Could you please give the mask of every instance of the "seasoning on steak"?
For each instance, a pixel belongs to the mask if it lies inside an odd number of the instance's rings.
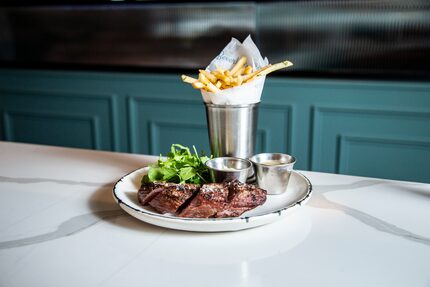
[[[265,203],[267,194],[266,190],[259,188],[255,185],[251,184],[245,184],[238,181],[227,182],[226,184],[229,190],[228,203],[227,207],[223,210],[217,213],[215,217],[235,217],[239,216],[245,212]]]
[[[245,212],[263,204],[266,200],[267,192],[264,190],[254,185],[241,183],[237,181],[232,182],[204,184],[200,189],[198,193],[182,211],[179,215],[181,217],[201,218],[220,217],[235,217],[239,216]]]
[[[215,217],[218,211],[225,209],[225,202],[227,201],[229,192],[226,184],[214,183],[203,185],[198,193],[192,200],[182,211],[179,215],[180,217],[203,218]]]
[[[138,195],[139,202],[143,205],[147,205],[148,204],[161,213],[168,213],[175,214],[182,205],[199,189],[199,185],[193,184],[180,184],[170,183],[154,182],[152,183],[144,183],[139,190]]]

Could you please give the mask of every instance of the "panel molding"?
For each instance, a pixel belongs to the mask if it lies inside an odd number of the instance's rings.
[[[380,110],[369,108],[360,107],[360,108],[343,107],[323,106],[315,105],[311,107],[311,118],[310,137],[310,150],[309,165],[313,171],[321,168],[320,158],[315,156],[321,155],[320,145],[322,136],[322,119],[324,113],[345,114],[378,115],[385,117],[404,117],[428,119],[430,124],[430,112],[405,110],[396,110],[392,109]],[[342,134],[337,134],[336,161],[336,165],[338,166],[337,162],[340,155],[340,141],[342,138]]]
[[[360,143],[383,144],[395,146],[422,147],[430,149],[430,141],[422,139],[414,138],[416,139],[405,139],[382,137],[376,137],[353,135],[348,134],[338,135],[338,150],[337,152],[339,155],[337,159],[337,164],[336,173],[347,173],[348,171],[350,161],[349,160],[349,148],[352,143]]]
[[[101,100],[108,102],[109,112],[108,123],[110,127],[110,138],[112,142],[112,146],[114,151],[120,151],[119,140],[118,117],[118,104],[117,99],[118,95],[113,93],[106,93],[80,92],[78,93],[65,90],[61,90],[57,89],[53,90],[35,89],[29,88],[31,89],[8,89],[0,88],[0,97],[3,93],[5,95],[28,96],[32,96],[36,95],[45,97],[60,98],[67,98],[65,99],[74,98]]]
[[[313,78],[301,79],[297,78],[293,79],[289,78],[267,78],[266,81],[272,87],[284,89],[286,84],[293,89],[323,89],[324,93],[336,90],[348,90],[348,91],[357,89],[369,91],[384,92],[388,91],[393,92],[403,91],[408,92],[412,91],[415,92],[430,92],[430,87],[428,82],[419,81],[407,82],[387,80],[386,81],[380,80],[337,79],[329,79]]]
[[[359,108],[344,107],[322,106],[315,105],[311,107],[314,114],[314,126],[316,123],[316,118],[322,113],[326,113],[349,114],[363,114],[372,115],[395,116],[406,117],[423,118],[430,118],[430,112],[424,111],[403,110],[391,109],[383,109],[385,110],[361,107]]]
[[[201,98],[195,99],[197,100],[191,99],[182,99],[178,100],[177,98],[158,98],[146,96],[139,96],[131,95],[129,94],[127,98],[128,102],[132,101],[139,102],[160,103],[164,103],[169,104],[173,103],[182,105],[185,104],[200,105],[204,106],[204,104]]]
[[[160,145],[158,136],[160,128],[167,127],[185,128],[202,130],[206,130],[204,125],[201,125],[193,123],[185,123],[183,122],[181,123],[157,121],[149,121],[149,133],[150,145],[148,148],[150,152],[150,154],[154,154],[155,152],[155,147]]]
[[[83,121],[89,122],[91,130],[92,149],[101,149],[101,136],[100,125],[99,120],[97,116],[90,116],[81,114],[77,114],[52,112],[20,111],[16,110],[5,109],[2,114],[3,120],[3,128],[6,141],[14,141],[15,139],[13,128],[13,116],[22,116],[36,118],[44,119],[48,118],[55,119],[64,119],[74,121],[78,120]]]
[[[277,105],[273,104],[260,104],[260,115],[261,113],[261,109],[265,109],[272,110],[281,111],[284,115],[287,121],[286,128],[287,126],[287,131],[288,132],[284,133],[283,138],[287,146],[287,153],[292,154],[294,153],[294,149],[292,135],[293,135],[295,131],[294,127],[295,127],[294,117],[295,119],[295,106],[292,104],[281,104]],[[268,141],[269,139],[268,134],[269,133],[265,128],[264,130],[266,134],[266,141],[265,148],[266,148],[271,145]]]
[[[267,150],[268,145],[269,147],[270,132],[266,129],[259,129],[257,128],[256,134],[257,138],[256,140],[257,140],[259,135],[261,139],[262,150]],[[256,144],[255,148],[257,148],[257,142],[254,144]]]
[[[139,118],[136,111],[138,103],[149,104],[172,104],[183,105],[185,104],[197,106],[203,105],[202,101],[192,100],[184,100],[186,101],[179,100],[175,100],[159,98],[147,97],[141,97],[129,95],[126,98],[127,117],[128,131],[128,139],[129,149],[131,153],[138,153],[137,140],[136,136],[138,133],[138,126],[134,119]],[[148,124],[148,138],[151,139],[150,146],[148,146],[149,153],[153,151],[152,145],[153,145],[152,133],[151,120]],[[191,125],[194,123],[190,123]]]

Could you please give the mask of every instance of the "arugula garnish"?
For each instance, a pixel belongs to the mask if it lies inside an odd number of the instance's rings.
[[[208,170],[204,163],[209,159],[203,152],[199,155],[194,145],[192,154],[189,148],[179,144],[173,144],[171,147],[171,151],[167,154],[167,158],[164,162],[161,155],[157,163],[150,166],[147,175],[143,176],[142,183],[155,182],[169,182],[182,184],[187,183],[202,184],[210,182],[210,178]]]

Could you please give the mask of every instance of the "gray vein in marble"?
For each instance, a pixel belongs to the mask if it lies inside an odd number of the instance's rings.
[[[96,224],[102,220],[105,220],[113,218],[124,215],[124,212],[121,210],[109,210],[105,211],[100,211],[92,213],[76,216],[60,224],[56,230],[52,232],[47,233],[21,239],[8,241],[0,242],[0,249],[7,249],[36,244],[56,239],[73,235],[82,231]]]
[[[404,239],[430,246],[430,238],[429,238],[416,234],[385,221],[353,208],[340,204],[331,201],[324,197],[324,195],[315,192],[313,199],[309,201],[309,205],[316,208],[329,209],[340,211],[373,228],[379,231],[387,233],[404,238]]]
[[[336,191],[341,190],[347,190],[358,189],[371,186],[380,185],[384,185],[384,187],[388,187],[392,190],[397,192],[401,192],[412,193],[419,196],[427,199],[430,198],[430,190],[426,191],[422,188],[422,183],[404,182],[399,183],[387,180],[375,179],[368,179],[366,180],[362,180],[351,183],[346,184],[328,185],[318,185],[316,188],[318,189],[318,193],[322,194],[328,192]]]
[[[113,182],[107,183],[89,182],[83,181],[63,180],[59,179],[41,178],[19,178],[0,176],[0,182],[4,182],[22,184],[26,184],[43,183],[47,182],[60,184],[71,185],[82,185],[89,186],[106,187],[110,187],[115,183]]]

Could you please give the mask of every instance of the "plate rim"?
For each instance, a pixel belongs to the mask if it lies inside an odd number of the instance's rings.
[[[295,170],[292,171],[300,176],[306,181],[307,185],[307,190],[305,195],[297,201],[289,205],[271,212],[255,215],[249,216],[245,216],[222,218],[193,218],[177,217],[168,215],[158,214],[133,207],[121,200],[116,193],[118,185],[127,177],[132,174],[140,170],[149,169],[149,166],[144,166],[136,169],[126,174],[119,179],[115,184],[112,190],[113,196],[119,206],[122,207],[122,205],[133,210],[134,211],[150,217],[161,218],[165,220],[169,220],[191,222],[189,221],[198,222],[211,223],[215,222],[234,221],[239,221],[244,220],[248,222],[250,218],[259,218],[272,215],[273,214],[277,214],[280,216],[283,212],[296,206],[300,206],[304,203],[309,199],[313,192],[313,188],[312,184],[308,178],[303,174]]]

